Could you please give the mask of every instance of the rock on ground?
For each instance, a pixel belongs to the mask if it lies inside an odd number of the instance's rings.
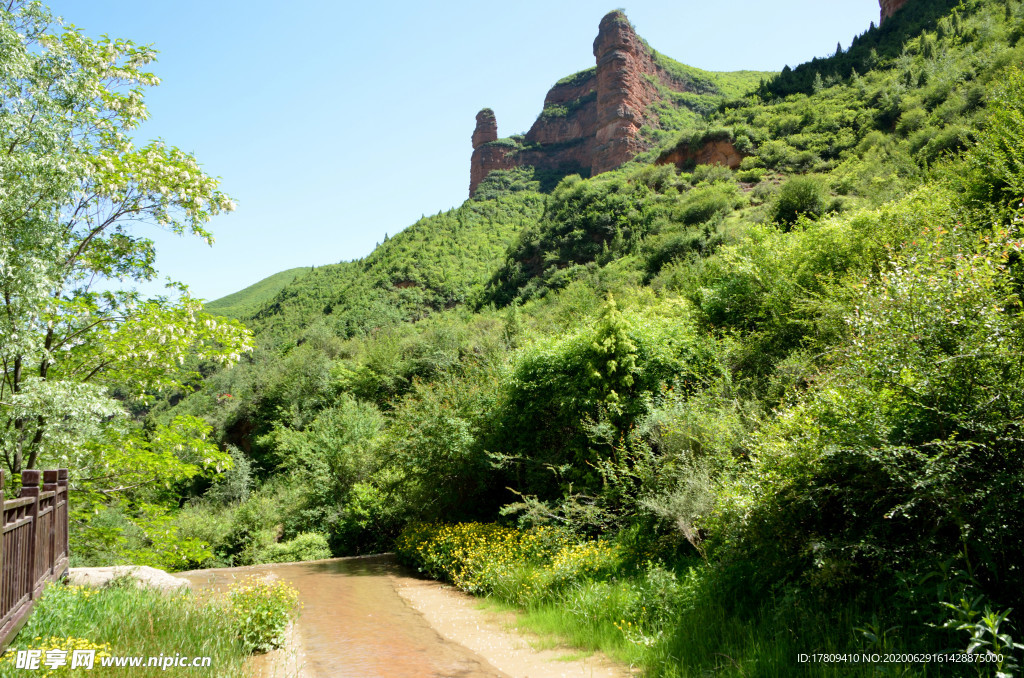
[[[170,591],[184,587],[191,588],[189,580],[174,576],[162,570],[147,566],[113,566],[111,567],[89,567],[69,568],[69,583],[82,586],[101,587],[108,585],[112,580],[123,577],[130,577],[142,585],[161,590]]]

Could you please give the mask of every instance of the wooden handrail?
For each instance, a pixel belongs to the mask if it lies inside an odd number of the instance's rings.
[[[26,470],[21,472],[21,497],[4,500],[5,474],[0,470],[0,653],[4,650],[27,620],[32,608],[47,584],[66,575],[68,568],[68,469],[45,470]]]

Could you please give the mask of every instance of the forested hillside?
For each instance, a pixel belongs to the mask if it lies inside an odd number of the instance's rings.
[[[918,1],[854,39],[851,49],[804,64],[680,117],[681,132],[616,170],[588,178],[565,176],[550,190],[530,168],[492,172],[468,202],[396,233],[364,259],[318,268],[297,278],[242,321],[255,332],[256,349],[231,368],[195,359],[193,376],[174,396],[137,411],[149,429],[189,416],[203,420],[234,464],[217,478],[181,481],[169,492],[107,507],[77,536],[76,557],[99,562],[136,556],[155,540],[138,519],[160,503],[166,534],[189,549],[154,552],[153,563],[176,567],[234,565],[392,550],[431,575],[532,610],[534,623],[638,663],[653,675],[1016,675],[1024,634],[1024,440],[1021,436],[1024,338],[1021,222],[1024,192],[1024,5],[1018,0]],[[969,648],[981,663],[797,664],[798,653],[962,652]],[[667,162],[671,150],[728,141],[743,157],[739,168]]]
[[[244,289],[226,296],[204,304],[204,309],[212,313],[230,318],[251,317],[267,301],[278,293],[281,289],[312,268],[300,267],[279,272],[255,283]]]

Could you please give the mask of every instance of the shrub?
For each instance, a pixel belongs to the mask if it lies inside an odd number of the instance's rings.
[[[576,583],[610,578],[621,567],[622,549],[607,540],[580,540],[563,528],[543,526],[523,530],[482,523],[460,523],[455,525],[417,524],[405,528],[396,541],[396,552],[403,561],[434,577],[444,579],[469,593],[494,594],[507,601],[526,604],[533,600],[547,599]]]
[[[661,385],[676,380],[691,386],[713,367],[715,359],[712,347],[686,318],[621,313],[610,301],[590,327],[564,337],[556,337],[530,346],[517,356],[513,371],[499,403],[491,451],[507,453],[516,476],[515,489],[549,498],[572,484],[577,491],[588,491],[601,485],[593,465],[600,456],[611,452],[608,440],[617,437],[611,430],[626,431],[648,406],[650,397]],[[588,422],[601,422],[608,434],[596,442],[589,433]],[[529,449],[529,456],[520,453]]]
[[[314,532],[303,532],[291,540],[270,545],[260,554],[259,561],[265,563],[299,562],[329,558],[331,554],[325,535]]]
[[[694,168],[691,180],[694,185],[702,183],[709,183],[732,182],[734,178],[732,170],[728,167],[716,163],[711,165],[699,165]]]
[[[720,182],[716,184],[707,184],[696,187],[687,194],[678,212],[678,218],[687,225],[694,225],[709,221],[720,215],[728,214],[736,206],[741,203],[742,199],[735,184]]]
[[[247,649],[257,652],[266,652],[279,647],[283,644],[287,626],[299,610],[298,593],[291,585],[281,581],[269,581],[255,577],[251,577],[231,587],[229,591],[230,610],[237,634]]]
[[[745,170],[741,170],[736,174],[739,181],[747,183],[759,183],[767,173],[767,170],[760,168],[753,168]]]
[[[796,176],[791,178],[782,184],[776,197],[771,212],[773,219],[780,224],[790,226],[794,224],[801,215],[816,219],[825,212],[825,191],[820,180],[813,177]]]
[[[700,227],[679,232],[672,232],[658,235],[650,238],[645,242],[643,252],[647,257],[646,269],[648,276],[655,276],[666,264],[675,259],[680,259],[691,254],[707,256],[722,243],[722,236],[718,233],[711,233],[709,228],[698,228]]]

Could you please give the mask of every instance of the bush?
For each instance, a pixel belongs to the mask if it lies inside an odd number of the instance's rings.
[[[259,555],[259,562],[270,563],[297,562],[324,559],[332,557],[325,535],[315,532],[303,532],[291,540],[270,545]]]
[[[716,184],[707,184],[699,186],[688,192],[678,212],[678,218],[687,225],[694,225],[707,222],[718,216],[727,214],[743,201],[735,184],[731,183],[720,182]]]
[[[230,609],[236,632],[247,649],[257,652],[265,652],[281,647],[284,641],[287,627],[299,610],[297,589],[284,582],[251,577],[229,588]]]
[[[813,219],[822,215],[825,210],[826,193],[820,180],[813,177],[796,176],[791,178],[781,185],[771,209],[771,215],[774,221],[785,226],[792,226],[800,216],[806,216]]]
[[[717,164],[711,165],[698,165],[693,169],[691,180],[694,185],[705,183],[709,184],[734,181],[734,176],[732,170],[728,167]]]
[[[522,530],[481,523],[460,523],[454,525],[432,524],[415,524],[405,528],[396,541],[396,552],[402,561],[434,577],[444,579],[470,593],[495,594],[507,601],[526,604],[531,600],[547,599],[576,583],[610,578],[622,566],[622,549],[607,540],[580,540],[564,529],[544,526]]]
[[[740,485],[759,489],[734,509],[744,515],[742,562],[757,562],[762,583],[799,577],[816,590],[834,594],[892,581],[894,572],[922,576],[944,561],[969,570],[973,584],[993,600],[1017,607],[1023,602],[1019,586],[1011,583],[1024,557],[1024,489],[1019,422],[1024,412],[1019,394],[1024,385],[1024,369],[1020,361],[1024,336],[1012,283],[1002,263],[1023,246],[1005,233],[989,233],[981,240],[937,229],[923,232],[892,259],[869,285],[859,284],[847,321],[852,335],[833,359],[836,367],[755,436],[752,472]],[[923,588],[906,593],[920,598]]]
[[[663,385],[677,380],[691,387],[714,367],[715,357],[712,344],[698,334],[687,318],[622,313],[609,301],[593,325],[567,336],[536,343],[519,354],[497,409],[491,451],[508,453],[514,489],[550,498],[572,485],[578,491],[588,492],[601,486],[594,464],[612,451],[610,443],[648,409],[650,397]],[[589,423],[600,422],[603,433],[599,441],[591,435]]]
[[[741,170],[737,173],[738,180],[745,183],[759,183],[767,173],[767,170],[760,168],[751,168],[753,169]]]
[[[700,227],[679,232],[669,232],[648,238],[644,245],[643,252],[647,257],[646,269],[648,276],[654,277],[666,264],[673,260],[680,259],[691,254],[706,256],[721,244],[723,239],[719,233],[711,233],[709,227],[701,228]]]

